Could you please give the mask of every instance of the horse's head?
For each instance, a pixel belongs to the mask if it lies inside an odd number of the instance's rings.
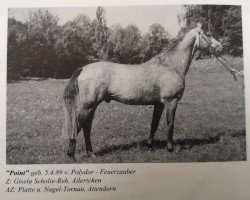
[[[216,52],[220,52],[222,51],[222,47],[221,43],[217,41],[217,40],[212,37],[210,33],[205,34],[201,27],[201,25],[202,24],[198,23],[196,28],[197,36],[195,42],[195,49],[206,50],[204,49],[211,50]]]

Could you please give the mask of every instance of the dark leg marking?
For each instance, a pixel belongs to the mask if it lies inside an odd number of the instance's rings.
[[[173,135],[174,127],[175,115],[177,107],[178,101],[177,99],[173,99],[172,101],[167,104],[166,109],[166,116],[168,129],[167,140],[167,148],[169,152],[172,152],[174,150],[173,141]]]
[[[87,156],[91,157],[95,157],[95,155],[94,155],[91,143],[91,137],[90,137],[92,125],[93,119],[94,117],[95,109],[92,109],[88,114],[86,118],[82,123],[82,124],[84,135],[85,142],[86,146],[86,150]]]
[[[158,104],[154,106],[153,115],[151,126],[151,127],[150,135],[148,143],[150,148],[151,148],[152,152],[154,149],[153,150],[154,143],[154,136],[156,131],[157,131],[159,124],[160,119],[163,111],[164,109],[164,104]]]
[[[75,154],[76,140],[75,139],[70,139],[69,141],[69,145],[68,149],[67,154],[69,157],[74,159],[75,160],[76,160],[75,157],[74,153]]]

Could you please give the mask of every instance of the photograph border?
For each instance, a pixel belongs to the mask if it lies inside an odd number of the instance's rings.
[[[1,162],[0,160],[1,171],[0,196],[6,199],[24,199],[36,197],[38,199],[80,199],[84,198],[93,199],[97,199],[101,197],[104,199],[127,199],[153,199],[151,198],[164,199],[168,198],[175,199],[199,199],[208,200],[212,199],[229,200],[233,200],[237,199],[248,200],[250,193],[249,187],[250,183],[250,163],[249,158],[250,152],[250,148],[247,148],[247,161],[233,162],[217,162],[195,163],[148,163],[102,164],[50,164],[49,169],[67,169],[78,168],[76,169],[87,168],[97,170],[104,168],[112,170],[128,168],[137,170],[137,175],[130,177],[109,177],[108,182],[116,185],[120,190],[112,194],[108,193],[61,193],[52,194],[44,193],[25,194],[17,193],[5,193],[5,181],[8,177],[6,171],[10,169],[17,170],[31,169],[34,170],[44,170],[48,169],[48,165],[41,164],[37,165],[6,165],[6,85],[7,81],[6,77],[7,65],[7,26],[8,8],[19,7],[54,7],[63,6],[67,7],[84,6],[94,6],[102,4],[103,6],[118,5],[149,5],[176,4],[176,1],[158,1],[140,0],[136,2],[130,0],[116,1],[89,1],[81,2],[76,0],[68,1],[48,1],[12,0],[4,2],[0,9],[1,16],[0,25],[1,46],[0,55],[0,80],[1,93],[0,98],[2,115],[0,115],[0,124],[1,132],[0,150]],[[250,91],[249,89],[250,81],[249,77],[250,73],[250,27],[247,20],[250,19],[250,2],[245,0],[241,1],[229,1],[221,0],[219,4],[230,4],[237,5],[241,4],[242,8],[243,36],[244,57],[245,91],[246,131],[247,147],[249,147],[250,139],[248,135],[250,118],[249,117],[249,109]],[[217,0],[203,2],[199,1],[179,1],[178,4],[218,4]]]

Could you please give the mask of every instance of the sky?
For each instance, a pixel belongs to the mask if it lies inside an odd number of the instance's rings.
[[[137,25],[143,34],[147,32],[150,26],[154,23],[160,23],[173,37],[177,34],[180,28],[177,17],[177,15],[183,13],[183,9],[181,5],[160,5],[156,6],[122,6],[104,7],[105,11],[106,11],[105,16],[107,20],[107,24],[109,27],[114,24],[120,24],[124,27],[129,24],[133,24]],[[96,18],[96,11],[97,7],[80,7],[82,8],[74,7],[68,7],[66,8],[47,8],[53,15],[57,15],[59,18],[59,24],[63,24],[68,21],[73,19],[76,16],[81,13],[88,15],[92,19]],[[25,22],[28,18],[30,10],[31,11],[37,10],[34,8],[14,8],[9,10],[9,17],[14,17],[18,20]]]

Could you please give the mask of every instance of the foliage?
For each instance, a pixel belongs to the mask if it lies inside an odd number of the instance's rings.
[[[142,43],[142,47],[143,46],[141,54],[143,61],[146,61],[150,59],[154,56],[160,53],[170,42],[170,38],[171,38],[169,34],[164,28],[163,26],[157,23],[155,23],[150,26],[148,34],[144,35]]]
[[[186,14],[178,16],[179,23],[184,20],[186,23],[181,29],[177,37],[172,38],[162,25],[157,23],[152,24],[147,32],[143,34],[135,24],[128,24],[125,28],[118,24],[108,27],[104,7],[98,7],[96,11],[96,19],[91,19],[85,14],[80,14],[73,19],[61,25],[58,24],[59,17],[53,15],[47,10],[39,9],[30,13],[27,21],[22,23],[13,18],[8,19],[8,80],[11,80],[30,76],[58,78],[69,78],[75,69],[90,63],[103,60],[115,62],[119,63],[134,64],[145,62],[165,49],[170,49],[176,47],[189,29],[195,27],[198,20],[204,24],[203,28],[208,31],[209,30],[216,39],[220,39],[224,47],[224,53],[235,55],[242,55],[243,51],[242,42],[242,31],[241,10],[240,6],[200,5],[186,5]]]
[[[140,56],[141,49],[140,42],[142,38],[141,34],[137,26],[131,24],[124,28],[123,27],[119,25],[115,25],[111,27],[109,31],[108,46],[108,56],[110,61],[128,64],[133,64],[140,63],[141,61],[139,54]]]
[[[85,14],[80,14],[71,21],[68,22],[64,25],[60,27],[61,30],[58,36],[59,36],[56,43],[56,53],[58,57],[58,61],[59,61],[61,65],[60,69],[58,69],[62,77],[67,77],[67,74],[72,74],[75,69],[80,67],[92,61],[94,52],[93,44],[95,41],[95,24],[91,22],[88,16],[84,15]]]
[[[58,18],[54,16],[47,11],[43,12],[39,9],[38,11],[30,13],[28,22],[26,23],[28,27],[27,30],[25,44],[24,42],[25,54],[27,59],[26,63],[27,67],[27,71],[25,75],[48,77],[50,75],[54,76],[56,63],[55,60],[56,55],[55,52],[55,45],[57,37],[58,29]]]
[[[25,65],[25,61],[24,50],[25,50],[24,43],[25,39],[26,41],[26,36],[27,26],[24,24],[20,22],[15,20],[14,18],[9,18],[11,19],[8,19],[8,37],[7,58],[7,66],[8,64],[7,72],[8,80],[16,79],[17,78],[21,76],[26,70]]]
[[[241,11],[241,7],[239,6],[231,6],[226,12],[223,18],[223,28],[225,29],[223,37],[223,43],[224,47],[229,54],[234,55],[241,55],[243,54],[243,50],[242,31],[242,24]]]
[[[119,63],[131,64],[140,63],[139,56],[140,52],[140,48],[141,34],[137,26],[131,24],[124,28],[119,28],[118,26],[118,30],[112,32],[114,35],[117,31],[118,33],[118,43],[116,44],[113,42],[111,38],[117,38],[115,37],[111,37],[109,41],[112,45],[112,42],[114,47],[114,52]]]
[[[108,28],[106,24],[105,11],[103,7],[98,7],[96,12],[97,22],[96,26],[95,27],[95,32],[97,52],[98,57],[102,60],[107,60],[107,46],[108,32]],[[98,50],[99,48],[99,52]]]
[[[186,11],[186,15],[184,17],[186,22],[186,26],[189,30],[194,27],[198,21],[202,23],[204,29],[212,34],[216,38],[220,39],[222,43],[224,52],[225,53],[233,55],[238,56],[243,54],[242,39],[242,25],[241,10],[241,6],[217,5],[186,5],[185,7]]]

